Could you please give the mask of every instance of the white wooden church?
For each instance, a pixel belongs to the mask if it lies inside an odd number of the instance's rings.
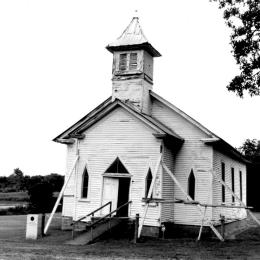
[[[247,214],[246,209],[238,206],[246,204],[246,162],[242,155],[233,147],[162,97],[153,92],[153,59],[162,55],[149,43],[140,26],[138,17],[134,17],[120,37],[105,48],[113,54],[112,81],[112,95],[101,104],[58,136],[53,141],[67,145],[67,173],[65,178],[67,185],[63,194],[63,206],[62,215],[64,229],[67,224],[86,216],[111,200],[112,211],[125,204],[115,215],[123,217],[135,218],[136,214],[140,215],[140,231],[146,234],[157,235],[163,223],[169,222],[181,225],[196,225],[200,226],[203,218],[205,226],[212,226],[219,223],[221,216],[232,222],[246,218]],[[105,207],[95,213],[96,217],[106,215],[109,211],[109,207]],[[209,206],[201,210],[204,204]],[[239,207],[224,207],[230,205]],[[81,221],[90,220],[86,218]]]

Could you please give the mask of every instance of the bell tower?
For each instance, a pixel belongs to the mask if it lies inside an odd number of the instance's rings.
[[[150,114],[150,99],[149,90],[151,90],[153,85],[153,58],[162,56],[151,44],[150,44],[145,36],[139,23],[139,17],[134,17],[126,29],[118,39],[106,47],[113,55],[112,78],[112,99],[119,99],[125,102],[129,102],[135,106],[139,111],[146,114]]]

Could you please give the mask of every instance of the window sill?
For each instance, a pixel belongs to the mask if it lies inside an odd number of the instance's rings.
[[[89,199],[80,198],[79,200],[78,198],[78,202],[86,202],[90,203],[92,201]]]

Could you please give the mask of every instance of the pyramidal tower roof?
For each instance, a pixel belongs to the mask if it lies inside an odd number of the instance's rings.
[[[133,17],[132,21],[130,23],[119,38],[118,38],[113,42],[109,44],[106,48],[111,52],[118,51],[130,50],[143,49],[150,53],[153,57],[160,57],[161,55],[148,41],[144,34],[139,22],[139,18],[137,17]]]

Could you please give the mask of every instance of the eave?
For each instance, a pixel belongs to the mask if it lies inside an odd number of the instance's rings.
[[[210,138],[208,139],[202,139],[202,140],[205,144],[210,145],[217,150],[241,162],[248,164],[252,163],[244,157],[239,151],[229,144],[222,139],[218,138],[214,138],[210,139]]]
[[[104,117],[114,109],[119,106],[125,109],[131,114],[153,129],[154,131],[154,135],[158,138],[162,138],[170,142],[183,143],[184,139],[182,138],[164,125],[155,119],[138,111],[135,107],[131,105],[117,99],[112,102],[103,103],[103,105],[98,107],[92,111],[86,116],[84,117],[71,127],[65,131],[60,135],[53,140],[60,143],[71,144],[73,139],[82,139],[85,137],[84,132],[86,130],[98,121]]]
[[[112,53],[116,51],[127,51],[138,50],[142,49],[146,51],[153,57],[160,57],[161,55],[150,43],[146,42],[147,43],[138,44],[134,44],[122,45],[116,46],[110,45],[106,46],[106,49]]]
[[[112,97],[111,96],[108,98],[94,109],[87,114],[74,124],[63,132],[53,139],[54,142],[62,143],[66,143],[67,141],[65,140],[72,138],[77,138],[81,139],[81,136],[76,135],[72,136],[69,137],[68,134],[69,133],[73,131],[80,125],[85,121],[96,113],[100,111],[112,101]]]

